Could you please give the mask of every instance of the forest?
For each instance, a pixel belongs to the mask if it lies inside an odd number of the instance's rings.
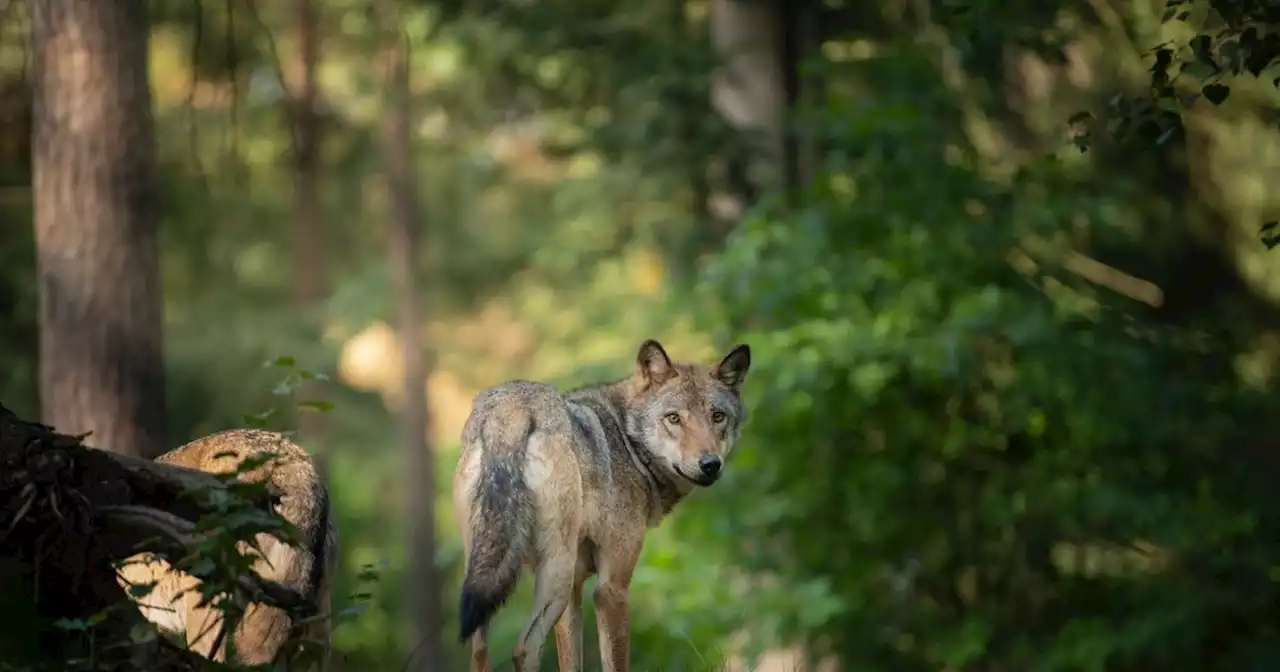
[[[289,433],[320,465],[338,535],[330,671],[467,670],[469,647],[458,639],[458,596],[466,561],[450,495],[461,432],[478,392],[513,378],[568,387],[628,376],[641,341],[656,337],[679,359],[713,362],[735,343],[750,343],[752,365],[743,392],[750,420],[717,485],[697,491],[648,535],[630,588],[630,669],[645,671],[1123,672],[1280,670],[1280,424],[1280,193],[1265,186],[1280,175],[1280,8],[1253,0],[703,0],[0,0],[0,671],[220,669],[158,635],[111,580],[113,559],[140,540],[138,505],[207,542],[162,547],[205,574],[209,590],[290,608],[297,596],[251,577],[232,549],[249,535],[283,529],[263,508],[267,492],[165,466],[150,458],[221,429],[260,428]],[[527,578],[489,630],[496,669],[505,669],[532,602]],[[584,669],[602,670],[593,605],[587,599]],[[557,669],[554,643],[546,644],[541,669]]]

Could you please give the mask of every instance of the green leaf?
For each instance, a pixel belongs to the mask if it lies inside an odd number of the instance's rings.
[[[1164,73],[1168,67],[1172,64],[1173,58],[1173,51],[1168,48],[1161,48],[1156,51],[1156,58],[1151,68],[1151,72]]]
[[[334,406],[331,402],[319,399],[311,400],[302,401],[297,404],[298,408],[304,410],[308,410],[318,412],[327,412],[332,410]]]
[[[1262,241],[1266,248],[1270,250],[1280,245],[1280,221],[1271,221],[1264,224],[1261,228],[1259,232]]]
[[[1217,74],[1217,68],[1211,65],[1196,61],[1192,61],[1183,64],[1180,69],[1180,73],[1194,79],[1202,81],[1211,77]]]
[[[1216,105],[1220,104],[1226,100],[1230,93],[1229,87],[1219,83],[1215,83],[1206,86],[1201,90],[1206,100]]]
[[[366,612],[369,608],[369,604],[362,602],[349,605],[336,614],[335,619],[342,620],[352,619]]]
[[[158,584],[158,582],[152,581],[153,582],[134,584],[130,585],[128,591],[131,596],[135,598],[141,598],[145,597],[154,591]]]
[[[150,642],[156,638],[158,634],[154,626],[146,622],[134,624],[130,631],[130,640],[136,644],[144,644]]]
[[[243,417],[245,423],[254,427],[262,427],[266,425],[269,419],[275,416],[277,412],[276,409],[272,408],[257,414],[245,414]]]
[[[205,577],[213,573],[218,568],[215,562],[211,557],[202,557],[195,558],[186,568],[186,572],[197,577]]]
[[[276,460],[277,456],[267,453],[261,453],[248,456],[241,460],[236,467],[235,472],[240,474],[257,469],[268,464]],[[245,484],[248,485],[261,485],[259,484]]]
[[[1210,36],[1203,34],[1194,36],[1190,41],[1189,45],[1198,62],[1211,66],[1216,70],[1216,63],[1211,52],[1211,48],[1212,40]]]

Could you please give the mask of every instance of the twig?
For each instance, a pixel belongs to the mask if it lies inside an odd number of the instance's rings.
[[[261,14],[255,0],[246,0],[246,3],[255,22],[261,28],[265,34],[271,58],[271,63],[279,84],[284,99],[291,102],[296,100],[287,80],[274,36]],[[293,148],[299,146],[299,141],[296,121],[293,116],[297,113],[286,107],[289,112],[288,126]]]

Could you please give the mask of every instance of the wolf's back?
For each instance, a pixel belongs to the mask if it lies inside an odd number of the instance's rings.
[[[489,621],[514,590],[524,559],[533,548],[535,507],[533,495],[524,476],[528,441],[536,426],[534,409],[522,404],[519,397],[492,394],[479,398],[463,432],[464,444],[481,447],[480,474],[475,487],[470,524],[471,541],[459,604],[460,636],[465,641]]]

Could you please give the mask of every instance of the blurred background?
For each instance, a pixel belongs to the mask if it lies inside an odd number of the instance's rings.
[[[1280,132],[1264,113],[1280,101],[1269,77],[1235,79],[1224,103],[1187,106],[1178,131],[1076,148],[1069,118],[1148,90],[1149,47],[1191,34],[1149,0],[1085,0],[1027,3],[878,0],[773,3],[760,0],[322,0],[190,2],[152,0],[148,20],[164,325],[166,446],[246,423],[299,431],[327,469],[342,540],[340,604],[353,606],[336,634],[340,670],[464,669],[454,610],[463,561],[448,492],[460,430],[476,391],[518,376],[571,385],[628,375],[639,342],[654,336],[677,358],[712,361],[736,341],[751,343],[750,426],[721,483],[688,499],[648,540],[631,590],[633,670],[826,670],[1263,670],[1280,668],[1280,450],[1274,377],[1280,353],[1280,259],[1257,240],[1257,230],[1280,210]],[[0,400],[22,416],[40,417],[27,14],[20,3],[0,2]],[[528,613],[528,583],[492,626],[493,655],[504,662]],[[588,602],[587,669],[600,669]]]

